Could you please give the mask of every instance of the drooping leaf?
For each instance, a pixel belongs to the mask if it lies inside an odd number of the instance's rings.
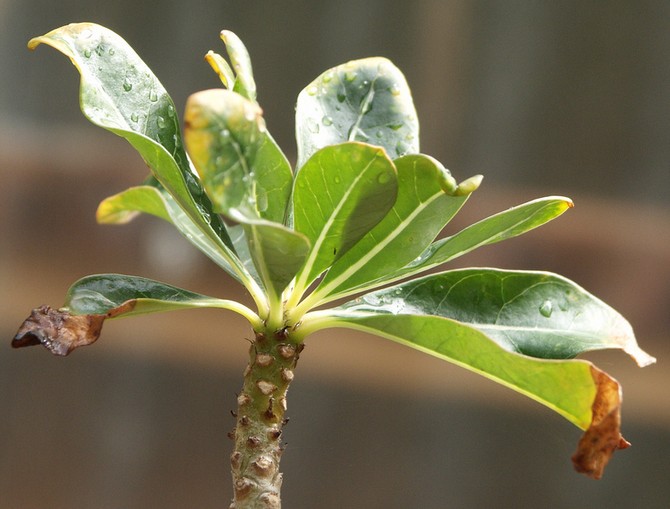
[[[424,251],[467,200],[468,195],[454,196],[457,185],[450,173],[437,161],[425,155],[408,155],[395,160],[398,176],[398,192],[396,202],[384,218],[357,243],[335,262],[308,300],[307,305],[332,300],[367,288],[376,280],[405,266]]]
[[[546,223],[556,218],[573,206],[572,202],[569,198],[561,197],[545,197],[528,202],[493,215],[469,226],[454,235],[439,240],[430,245],[420,256],[406,266],[381,278],[377,284],[388,284],[424,272],[453,260],[480,247],[518,236]]]
[[[230,215],[233,208],[249,218],[283,223],[293,178],[288,161],[267,131],[258,105],[233,92],[221,89],[214,89],[193,94],[187,101],[185,116],[185,140],[189,153],[207,191],[214,204],[216,211]]]
[[[504,349],[534,357],[550,359],[568,359],[588,351],[616,348],[624,350],[642,366],[652,363],[656,360],[639,348],[630,325],[620,314],[596,297],[566,278],[546,272],[514,271],[491,269],[461,269],[428,276],[364,295],[360,299],[344,304],[341,308],[354,311],[371,311],[378,313],[429,315],[447,318],[467,324],[483,332]],[[422,339],[417,337],[416,342],[420,344]]]
[[[395,167],[381,148],[354,142],[327,147],[314,154],[296,176],[293,195],[294,222],[295,230],[303,234],[309,239],[312,249],[298,276],[295,294],[301,294],[309,285],[316,278],[381,220],[394,204],[397,191],[397,176]]]
[[[301,168],[316,151],[327,146],[348,141],[360,141],[383,147],[392,159],[405,155],[419,152],[419,133],[418,120],[409,88],[403,74],[387,59],[376,57],[349,62],[331,69],[319,76],[299,94],[296,110],[296,124],[298,151],[297,168]]]
[[[611,456],[615,451],[628,445],[619,432],[621,396],[613,387],[618,388],[616,381],[587,362],[580,360],[541,360],[507,351],[487,337],[483,332],[465,324],[443,317],[413,314],[394,314],[376,311],[370,306],[360,310],[350,306],[324,312],[319,328],[332,327],[344,327],[371,333],[400,343],[461,366],[526,395],[555,411],[580,428],[586,431],[573,458],[577,470],[596,479],[600,477]],[[306,319],[305,326],[310,327]]]
[[[243,314],[253,320],[259,321],[250,311],[237,303],[205,296],[156,281],[140,277],[111,274],[103,274],[86,277],[76,282],[68,291],[65,306],[58,311],[46,306],[35,309],[19,330],[12,343],[13,347],[21,347],[42,344],[56,355],[67,355],[75,348],[93,343],[98,339],[104,322],[108,318],[192,308],[211,307],[232,309]]]
[[[80,100],[82,111],[91,122],[124,138],[138,151],[162,186],[169,192],[201,232],[212,239],[229,262],[240,274],[241,280],[246,277],[242,266],[236,258],[224,224],[218,216],[212,212],[210,202],[192,172],[182,144],[174,104],[162,85],[142,60],[122,38],[110,30],[92,23],[79,23],[65,26],[31,40],[28,45],[32,50],[42,43],[53,47],[69,57],[81,75]]]

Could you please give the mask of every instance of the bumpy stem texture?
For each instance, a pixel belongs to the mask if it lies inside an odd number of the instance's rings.
[[[285,420],[287,390],[294,375],[294,370],[303,345],[294,341],[286,329],[257,332],[250,348],[250,361],[244,373],[243,388],[238,397],[238,404],[236,425],[233,435],[235,446],[231,457],[234,497],[229,509],[281,509],[280,492],[282,476],[278,469],[283,450],[281,435]]]

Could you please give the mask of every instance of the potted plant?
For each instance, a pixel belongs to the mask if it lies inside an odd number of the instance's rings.
[[[476,268],[432,271],[476,248],[518,236],[555,218],[573,206],[567,197],[549,197],[532,200],[489,217],[437,241],[438,235],[481,184],[481,175],[458,182],[440,162],[420,152],[418,122],[407,81],[388,59],[371,58],[349,62],[324,72],[299,94],[296,110],[297,162],[292,165],[266,129],[246,48],[233,32],[221,32],[230,62],[212,51],[205,58],[221,78],[223,88],[197,92],[187,101],[183,136],[173,101],[151,71],[121,37],[94,23],[71,24],[29,41],[30,48],[47,43],[69,57],[81,74],[80,104],[88,120],[126,139],[141,154],[151,174],[139,185],[103,200],[96,213],[99,223],[124,223],[143,212],[171,223],[189,241],[245,288],[255,303],[253,308],[232,300],[204,295],[146,278],[115,274],[90,275],[72,284],[62,308],[37,307],[20,328],[12,343],[16,347],[41,344],[59,356],[96,341],[106,320],[147,313],[206,307],[230,310],[246,318],[254,332],[239,397],[231,465],[234,493],[233,508],[280,508],[282,429],[286,421],[286,398],[306,337],[325,328],[348,328],[372,333],[472,370],[539,401],[585,431],[573,459],[576,470],[599,479],[613,452],[629,445],[620,434],[620,386],[613,378],[587,361],[573,359],[581,353],[604,348],[621,348],[643,366],[655,361],[637,346],[631,327],[620,314],[576,284],[554,273]]]

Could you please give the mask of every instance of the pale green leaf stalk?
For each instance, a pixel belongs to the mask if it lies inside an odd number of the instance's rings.
[[[572,281],[551,273],[474,268],[444,271],[442,265],[477,248],[521,235],[554,219],[572,207],[572,200],[558,196],[536,199],[483,219],[446,238],[435,239],[483,182],[479,174],[458,182],[440,162],[420,152],[418,120],[406,78],[391,62],[381,57],[352,61],[323,72],[298,95],[296,111],[297,164],[293,167],[268,131],[257,99],[250,57],[242,41],[229,30],[221,33],[230,63],[213,51],[205,56],[225,88],[201,91],[188,98],[185,115],[184,143],[172,99],[137,55],[118,35],[93,23],[68,25],[30,41],[30,48],[46,43],[68,56],[81,74],[81,110],[94,123],[128,140],[150,167],[152,175],[141,184],[104,199],[97,211],[98,222],[123,225],[139,214],[152,215],[175,226],[190,243],[247,289],[256,309],[228,299],[207,296],[137,276],[106,274],[85,277],[71,285],[63,308],[38,307],[22,325],[12,343],[15,347],[41,344],[59,356],[96,341],[106,320],[148,313],[206,307],[234,311],[249,321],[253,334],[241,391],[238,395],[231,464],[234,509],[280,509],[282,476],[279,469],[288,392],[306,337],[327,327],[356,329],[394,341],[471,370],[545,405],[585,431],[573,460],[576,470],[598,479],[614,451],[628,446],[620,433],[621,388],[614,379],[577,355],[599,349],[621,348],[643,366],[656,361],[638,346],[630,324],[616,311]]]

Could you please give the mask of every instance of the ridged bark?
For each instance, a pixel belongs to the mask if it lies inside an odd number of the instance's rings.
[[[244,373],[244,383],[237,401],[236,427],[233,432],[234,448],[231,458],[234,497],[229,509],[281,509],[280,493],[282,474],[278,471],[283,448],[281,439],[282,429],[285,423],[286,396],[303,343],[295,343],[286,329],[257,332],[249,350],[249,363]]]

